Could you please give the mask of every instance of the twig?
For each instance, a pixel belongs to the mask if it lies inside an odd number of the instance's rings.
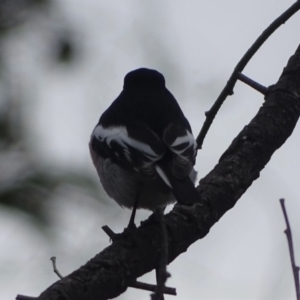
[[[128,285],[130,287],[145,290],[155,292],[155,291],[157,287],[156,285],[149,284],[137,281],[134,281]],[[176,289],[174,288],[168,287],[164,287],[163,292],[165,294],[172,295],[176,296]]]
[[[54,256],[50,258],[51,262],[52,260],[53,270],[61,280],[63,277],[58,270],[56,266],[56,256],[55,258]],[[16,300],[32,300],[37,299],[36,297],[32,297],[23,295],[17,295],[16,298]]]
[[[50,258],[51,262],[52,260],[53,270],[57,275],[60,279],[62,279],[65,277],[61,275],[56,266],[56,256],[55,258],[54,256]]]
[[[33,300],[38,299],[36,297],[32,297],[23,295],[17,295],[15,299],[18,300]]]
[[[280,199],[280,202],[284,216],[287,228],[286,229],[284,232],[285,233],[287,238],[290,256],[291,263],[292,267],[293,275],[295,284],[296,294],[297,300],[300,300],[300,295],[299,276],[299,268],[296,264],[294,255],[293,242],[291,228],[290,226],[288,217],[285,206],[285,201],[284,199]]]
[[[271,36],[274,31],[283,24],[294,14],[300,9],[300,1],[296,1],[295,3],[269,25],[257,39],[254,43],[248,50],[236,66],[231,76],[226,85],[217,99],[213,105],[210,110],[205,113],[206,117],[205,121],[197,138],[198,149],[201,149],[203,144],[204,139],[215,117],[223,103],[228,96],[233,94],[233,89],[236,83],[237,79],[237,74],[242,72],[245,67],[250,60],[253,56],[267,39]]]
[[[158,208],[155,212],[159,219],[159,221],[161,229],[162,238],[161,253],[160,255],[161,257],[160,261],[159,266],[156,270],[156,274],[157,286],[154,294],[151,295],[151,299],[154,300],[164,300],[163,293],[167,279],[170,275],[167,271],[166,267],[168,262],[168,235],[164,218],[164,209],[163,209]]]
[[[266,94],[268,90],[269,89],[253,80],[245,75],[241,73],[238,73],[237,76],[238,79],[251,87],[257,91],[264,95],[266,95]]]
[[[140,289],[149,291],[156,292],[157,288],[157,285],[148,284],[143,282],[137,281],[136,280],[134,281],[128,285],[130,287]],[[163,283],[163,287],[161,289],[161,293],[166,294],[172,295],[176,295],[176,289],[174,288],[166,287]],[[111,240],[112,240],[118,235],[112,231],[109,227],[109,226],[106,225],[102,227],[103,231],[108,235]],[[166,261],[165,265],[167,263]]]
[[[102,230],[108,235],[111,240],[113,240],[116,235],[116,233],[115,233],[106,225],[104,226],[102,226]]]

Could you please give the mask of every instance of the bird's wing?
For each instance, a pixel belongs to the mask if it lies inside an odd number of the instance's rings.
[[[108,157],[124,168],[130,170],[134,170],[148,176],[154,176],[155,170],[155,163],[162,158],[166,151],[166,147],[159,137],[144,124],[140,124],[137,126],[113,126],[105,127],[100,124],[95,127],[95,128],[92,134],[92,146],[95,152],[104,157]]]
[[[179,125],[172,123],[165,130],[163,136],[163,140],[166,145],[170,151],[174,154],[172,160],[171,169],[172,167],[172,174],[179,179],[187,177],[191,171],[195,163],[195,159],[197,154],[197,144],[190,130],[185,128],[181,125]]]
[[[109,158],[122,167],[130,171],[134,171],[144,176],[151,178],[162,188],[167,188],[171,189],[175,197],[180,203],[187,204],[195,203],[199,197],[193,182],[188,176],[194,164],[195,160],[196,147],[190,132],[182,127],[180,132],[173,126],[167,128],[162,141],[156,134],[145,125],[141,124],[138,126],[116,126],[104,127],[100,124],[95,127],[92,134],[91,145],[95,153],[105,158]],[[165,155],[168,147],[174,155]]]

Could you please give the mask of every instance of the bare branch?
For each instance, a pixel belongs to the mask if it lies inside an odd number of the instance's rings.
[[[116,237],[116,233],[113,232],[109,227],[110,226],[105,225],[103,227],[102,225],[102,230],[108,235],[111,240],[112,240]]]
[[[237,78],[241,81],[245,83],[257,91],[264,95],[266,95],[268,89],[264,86],[253,80],[245,75],[241,73],[238,73],[237,76]]]
[[[296,294],[297,300],[300,300],[300,295],[299,276],[299,268],[296,264],[295,260],[293,244],[292,233],[287,213],[285,206],[285,201],[284,199],[280,199],[280,202],[281,206],[284,216],[287,228],[286,229],[284,232],[286,234],[290,256],[291,263],[293,274],[295,285]]]
[[[250,60],[253,56],[268,38],[283,24],[294,14],[300,9],[300,1],[296,1],[293,5],[274,21],[263,32],[245,54],[236,66],[231,76],[226,85],[217,99],[213,105],[210,110],[205,113],[206,117],[205,121],[199,134],[197,138],[198,149],[201,149],[203,144],[204,139],[215,117],[223,103],[228,96],[233,94],[233,89],[236,83],[238,73],[241,73]]]
[[[133,281],[133,282],[129,284],[129,288],[130,287],[138,289],[146,290],[148,291],[155,292],[157,287],[156,285],[149,284],[141,282],[135,281]],[[168,287],[164,287],[163,292],[165,294],[172,295],[176,296],[176,289],[174,288]]]
[[[56,257],[54,256],[49,259],[52,261],[53,269],[54,273],[56,273],[59,278],[62,279],[64,276],[61,275],[56,266]]]
[[[151,295],[151,299],[154,300],[164,300],[163,293],[167,279],[171,275],[167,272],[168,254],[168,235],[164,218],[164,209],[157,209],[156,214],[158,216],[162,234],[163,238],[162,237],[161,254],[159,266],[156,270],[156,275],[157,287],[154,294]]]
[[[156,292],[158,288],[158,286],[156,285],[149,284],[135,280],[129,284],[128,287],[136,288],[139,289],[143,289],[149,291]],[[160,295],[164,294],[175,295],[176,295],[176,289],[174,288],[166,287],[165,284],[165,279],[162,283],[162,285],[160,285],[159,290]],[[106,225],[102,227],[103,231],[107,234],[112,241],[115,241],[115,238],[120,235],[117,234],[112,231],[109,226]],[[167,259],[164,260],[166,261],[162,262],[166,265],[167,263]],[[161,217],[163,218],[163,214]],[[162,212],[161,212],[162,214],[164,213]]]
[[[16,300],[35,300],[39,298],[33,297],[22,295],[17,295],[16,298]]]

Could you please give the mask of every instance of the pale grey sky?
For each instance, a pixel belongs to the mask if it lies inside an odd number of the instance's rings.
[[[160,1],[156,0],[148,1],[127,0],[116,3],[102,0],[61,0],[55,2],[61,15],[32,19],[23,30],[9,39],[5,46],[8,61],[11,65],[16,93],[26,91],[26,125],[31,132],[32,152],[52,167],[63,168],[75,165],[82,167],[96,176],[89,155],[87,145],[90,134],[100,115],[121,91],[125,74],[129,71],[143,66],[156,69],[164,74],[168,87],[177,99],[197,136],[203,122],[205,110],[209,109],[225,84],[237,62],[262,31],[294,1],[276,0]],[[285,226],[278,199],[284,196],[293,228],[296,253],[300,254],[300,217],[299,185],[300,145],[298,126],[289,140],[274,156],[259,178],[231,211],[224,216],[204,239],[199,241],[169,266],[172,276],[166,284],[177,288],[177,300],[198,299],[295,299],[295,294],[286,241],[283,232]],[[48,208],[56,221],[54,231],[59,234],[53,245],[49,246],[38,232],[33,232],[25,217],[0,212],[1,240],[0,262],[7,262],[6,270],[0,274],[0,299],[13,299],[17,293],[36,296],[57,279],[51,269],[50,256],[58,256],[58,265],[62,274],[69,274],[110,243],[100,227],[105,224],[120,232],[127,223],[131,212],[119,208],[115,203],[104,205],[100,212],[92,199],[75,191],[73,199],[66,199],[62,191]],[[229,98],[221,109],[197,158],[197,167],[200,179],[210,171],[236,135],[253,117],[263,102],[263,96],[239,82],[235,89],[235,95]],[[275,33],[258,52],[245,70],[245,74],[267,86],[275,82],[300,41],[300,12]],[[76,38],[80,41],[82,53],[79,62],[67,70],[52,65],[45,54],[50,46],[49,42],[56,29],[55,19],[72,25],[75,29]],[[118,299],[149,299],[149,293],[130,289]],[[154,274],[149,274],[144,280],[154,283]],[[138,218],[145,218],[149,213],[138,211]],[[87,200],[90,205],[82,205],[83,198]]]

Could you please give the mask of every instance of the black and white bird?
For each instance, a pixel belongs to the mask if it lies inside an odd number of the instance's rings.
[[[162,74],[154,70],[143,68],[129,72],[125,77],[123,91],[102,115],[92,133],[89,146],[92,159],[104,189],[110,197],[123,207],[133,208],[133,219],[136,208],[142,208],[154,211],[176,201],[182,204],[191,204],[196,202],[199,197],[194,185],[196,174],[194,167],[197,150],[197,146],[189,122],[185,117],[176,100],[165,86],[165,80]]]

